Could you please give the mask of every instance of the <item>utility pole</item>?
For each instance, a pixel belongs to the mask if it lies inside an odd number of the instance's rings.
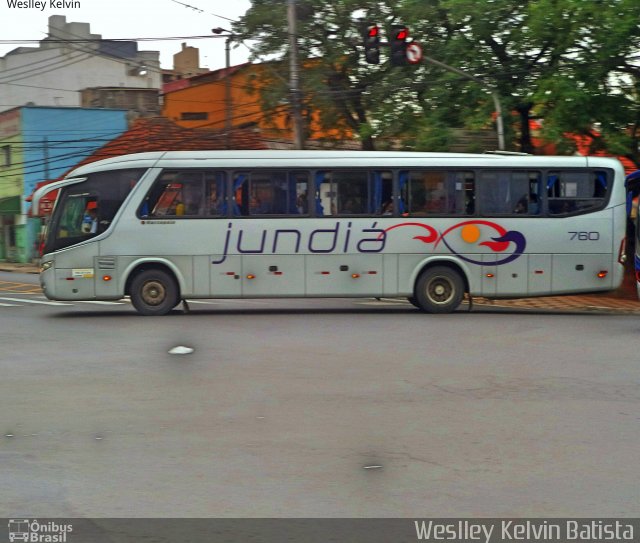
[[[225,143],[226,149],[231,149],[232,112],[233,108],[231,90],[230,65],[230,49],[231,43],[235,36],[231,31],[219,27],[212,29],[212,33],[219,35],[223,33],[228,33],[225,42],[225,115]]]
[[[225,64],[226,68],[225,81],[225,141],[227,149],[231,149],[232,110],[231,86],[230,67],[230,43],[234,36],[232,34],[225,39]]]
[[[303,149],[303,129],[301,108],[300,73],[297,38],[297,26],[296,7],[295,0],[288,0],[288,29],[290,49],[290,79],[289,83],[290,91],[291,113],[293,128],[293,143],[294,149]]]

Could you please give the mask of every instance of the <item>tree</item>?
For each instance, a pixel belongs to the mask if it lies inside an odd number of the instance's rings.
[[[638,15],[640,8],[640,0],[601,0],[597,2],[585,2],[582,14],[579,36],[570,52],[563,60],[555,75],[540,82],[536,98],[540,105],[539,112],[544,118],[545,133],[548,139],[561,141],[564,134],[569,133],[592,136],[592,151],[604,149],[611,153],[625,156],[640,165],[639,143],[640,135],[640,22]]]
[[[386,61],[376,66],[365,64],[362,44],[362,26],[366,21],[357,18],[366,14],[366,20],[378,22],[388,31],[391,24],[401,22],[393,2],[378,0],[299,0],[298,33],[301,56],[305,58],[302,80],[305,107],[317,112],[317,120],[323,128],[341,127],[360,137],[364,150],[374,149],[374,138],[386,132],[384,123],[390,111],[402,113],[407,107],[407,100],[411,93],[406,89],[409,82],[407,71],[400,77],[390,77],[392,69]],[[241,39],[256,40],[253,58],[275,57],[284,61],[288,60],[287,29],[281,22],[286,19],[286,4],[280,0],[255,0],[252,6],[234,30]],[[263,86],[271,98],[286,96],[286,61],[272,68],[280,74]],[[270,97],[263,93],[263,99]]]
[[[451,140],[448,129],[488,127],[493,121],[494,105],[485,87],[429,64],[396,68],[387,63],[388,51],[383,51],[381,65],[365,65],[358,18],[379,23],[387,37],[392,24],[405,23],[428,55],[485,81],[487,86],[498,90],[504,114],[513,114],[514,122],[505,124],[510,148],[527,152],[534,150],[529,129],[531,116],[543,116],[546,137],[559,144],[567,133],[589,133],[597,123],[601,130],[600,142],[611,150],[638,158],[640,71],[640,29],[637,14],[640,10],[640,0],[521,0],[495,0],[480,2],[469,0],[299,0],[299,47],[304,58],[303,85],[306,109],[316,111],[316,120],[324,127],[342,126],[360,137],[364,149],[402,144],[412,149],[446,150]],[[256,58],[268,57],[286,60],[287,51],[286,6],[282,0],[256,0],[235,30],[243,39],[256,40]],[[286,95],[286,72],[273,82],[267,93],[273,101]]]

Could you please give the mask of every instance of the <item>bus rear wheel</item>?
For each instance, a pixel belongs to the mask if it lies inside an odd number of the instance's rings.
[[[167,313],[179,303],[178,285],[172,275],[162,270],[156,269],[150,269],[141,272],[134,277],[131,284],[130,292],[132,304],[139,313],[149,316],[159,315],[163,315]]]
[[[419,308],[426,312],[433,313],[449,313],[454,311],[459,306],[463,299],[464,295],[464,282],[459,272],[447,266],[435,266],[428,269],[421,275],[416,283],[414,298]]]

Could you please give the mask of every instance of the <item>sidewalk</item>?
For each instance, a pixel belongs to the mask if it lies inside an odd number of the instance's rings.
[[[0,271],[5,272],[13,272],[24,273],[39,274],[39,266],[32,264],[19,263],[0,261]]]
[[[640,314],[640,303],[636,289],[635,273],[629,266],[626,270],[622,285],[614,291],[599,293],[562,296],[536,297],[506,300],[490,300],[482,298],[473,298],[474,305],[524,309],[543,311],[603,313],[617,313],[621,314],[636,313]]]
[[[482,306],[544,311],[604,313],[640,313],[640,302],[636,292],[635,279],[632,273],[628,272],[620,288],[613,292],[564,296],[538,297],[511,299],[504,300],[500,299],[492,300],[480,297],[473,297],[474,306],[482,307]],[[39,273],[38,267],[31,264],[0,262],[0,271],[36,274]]]

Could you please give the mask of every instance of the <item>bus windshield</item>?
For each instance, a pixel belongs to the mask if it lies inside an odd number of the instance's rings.
[[[127,196],[146,170],[142,169],[130,169],[95,173],[88,176],[86,181],[71,185],[61,190],[51,218],[43,251],[45,253],[61,249],[91,238],[107,230]]]

